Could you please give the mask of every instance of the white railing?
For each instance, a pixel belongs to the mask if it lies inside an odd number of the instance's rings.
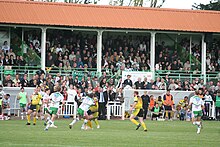
[[[124,120],[125,111],[125,107],[124,103],[110,101],[109,103],[108,101],[107,108],[107,119],[110,120],[111,116],[120,117],[121,117],[122,120]]]
[[[70,102],[72,103],[67,102],[66,101],[64,105],[61,104],[59,107],[58,117],[59,119],[59,116],[74,116],[72,117],[76,118],[77,108],[77,103],[75,102]]]

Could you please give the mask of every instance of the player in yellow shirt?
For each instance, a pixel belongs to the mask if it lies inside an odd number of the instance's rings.
[[[93,117],[91,120],[90,119],[87,124],[90,128],[92,128],[92,124],[91,121],[92,119],[94,121],[98,129],[100,128],[100,126],[97,117],[98,119],[98,113],[99,115],[98,109],[99,105],[98,104],[98,99],[95,97],[93,97],[95,104],[96,105],[94,105],[89,108],[88,115],[90,115],[90,113]]]
[[[131,106],[130,111],[132,111],[133,109],[133,111],[130,117],[131,122],[135,124],[137,126],[136,130],[138,130],[140,127],[141,125],[144,129],[144,131],[147,131],[147,128],[143,120],[143,113],[142,102],[142,98],[138,95],[138,91],[134,91],[134,102]],[[138,122],[134,119],[137,115],[138,116],[140,123]]]
[[[33,121],[33,125],[36,125],[36,119],[37,111],[37,107],[39,104],[42,98],[42,97],[38,92],[37,88],[33,91],[35,92],[31,95],[29,105],[30,105],[28,109],[27,116],[27,124],[25,125],[30,125],[30,118],[31,120],[30,116],[33,111],[33,118],[34,116]]]

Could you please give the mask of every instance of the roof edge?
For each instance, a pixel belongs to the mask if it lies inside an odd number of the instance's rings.
[[[179,12],[199,13],[205,13],[220,14],[220,12],[219,11],[203,10],[196,10],[184,9],[166,8],[158,8],[144,7],[140,7],[122,6],[117,6],[103,5],[85,4],[66,3],[62,2],[40,2],[36,1],[14,0],[0,0],[0,3],[16,3],[33,4],[48,5],[68,6],[86,7],[101,8],[121,9],[125,9],[142,10],[147,10],[162,11]]]

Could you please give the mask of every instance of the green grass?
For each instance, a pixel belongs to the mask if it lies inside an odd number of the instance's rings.
[[[131,147],[138,146],[151,146],[155,147],[160,146],[166,147],[167,146],[171,147],[188,146],[196,146],[194,147],[206,146],[215,147],[220,146],[220,122],[212,121],[207,121],[203,122],[204,126],[202,130],[201,134],[196,134],[196,127],[189,122],[172,121],[172,122],[167,121],[163,122],[146,120],[146,123],[149,130],[148,132],[144,132],[142,128],[135,130],[136,126],[132,124],[129,120],[120,120],[100,121],[101,129],[96,129],[93,122],[94,130],[90,130],[84,131],[79,129],[83,121],[78,122],[74,127],[74,128],[70,130],[67,125],[71,122],[70,118],[65,120],[58,120],[55,122],[58,127],[57,129],[51,128],[46,133],[44,130],[43,121],[38,121],[36,126],[25,126],[26,120],[18,120],[0,121],[0,147],[9,147],[7,146],[16,147],[23,147],[27,146],[32,147],[43,147],[48,146],[52,147],[79,146],[112,146],[116,147],[121,146]]]

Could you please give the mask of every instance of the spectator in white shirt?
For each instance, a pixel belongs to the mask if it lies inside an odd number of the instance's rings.
[[[40,43],[37,36],[36,36],[34,40],[33,39],[32,43],[34,47],[37,42],[40,47]]]
[[[56,54],[59,54],[57,53],[62,52],[62,49],[60,44],[58,44],[58,47],[56,49]]]
[[[72,84],[70,84],[70,86],[67,92],[68,96],[67,98],[67,102],[74,102],[77,95],[77,93],[75,89],[74,89]]]
[[[2,50],[6,53],[8,53],[10,49],[10,46],[9,46],[7,41],[4,41],[2,48]]]

